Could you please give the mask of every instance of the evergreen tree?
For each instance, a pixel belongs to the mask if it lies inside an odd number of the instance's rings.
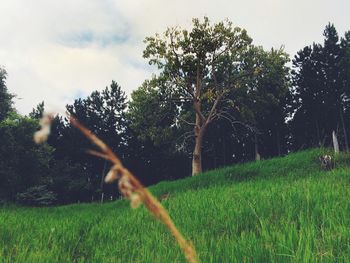
[[[67,105],[67,111],[81,122],[104,141],[124,160],[126,153],[126,121],[125,117],[126,103],[126,96],[117,83],[112,81],[111,85],[102,91],[93,91],[91,95],[84,99],[76,99],[72,105]],[[55,155],[57,160],[63,161],[77,168],[79,176],[74,176],[76,182],[83,192],[90,193],[90,197],[84,196],[83,201],[95,200],[104,197],[104,193],[114,189],[110,194],[116,197],[115,188],[103,184],[103,179],[109,168],[107,162],[87,154],[85,150],[93,148],[89,141],[77,130],[70,125],[68,121],[64,122],[63,127],[61,121],[57,119],[57,131],[55,140],[49,141],[56,149]],[[89,189],[87,192],[83,189]]]

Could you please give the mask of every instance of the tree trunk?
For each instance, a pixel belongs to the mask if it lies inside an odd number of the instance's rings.
[[[315,122],[316,124],[316,128],[318,143],[318,147],[321,147],[322,146],[320,134],[318,121],[317,118]]]
[[[217,157],[217,150],[215,146],[213,147],[214,149],[214,157],[213,155],[214,163],[214,169],[218,168],[217,167],[218,160],[217,162],[218,158]]]
[[[196,84],[195,95],[193,103],[193,107],[195,111],[195,117],[196,115],[194,131],[195,141],[195,145],[193,153],[192,166],[192,176],[194,176],[202,172],[202,144],[204,129],[203,125],[204,125],[203,121],[200,115],[201,113],[201,101],[200,99],[202,86],[201,71],[199,64],[198,60],[197,69]]]
[[[223,165],[226,166],[227,165],[226,162],[226,147],[225,136],[222,136],[223,140],[223,154],[224,152],[223,159]]]
[[[104,188],[103,190],[104,184],[104,179],[106,171],[106,168],[107,162],[105,159],[104,164],[101,176],[101,180],[100,184],[101,190],[101,198],[100,202],[103,203],[104,201]]]
[[[203,137],[206,127],[207,124],[202,122],[201,116],[199,114],[201,110],[201,104],[199,100],[196,100],[193,105],[196,110],[196,117],[194,130],[195,140],[195,145],[193,153],[192,166],[192,176],[194,176],[197,174],[202,172],[202,149]]]
[[[332,135],[334,150],[335,154],[338,154],[339,152],[339,146],[337,137],[335,131],[334,132],[333,130]]]
[[[258,146],[258,137],[256,133],[255,133],[254,137],[255,149],[255,160],[258,161],[262,158],[261,157],[259,153]]]
[[[343,115],[343,111],[344,110],[340,109],[340,116],[342,124],[342,126],[344,137],[345,148],[346,152],[350,152],[349,151],[348,139],[346,130],[345,123]]]
[[[280,156],[281,156],[281,146],[280,133],[278,129],[277,130],[276,136],[277,138],[277,155]]]
[[[192,166],[192,176],[194,176],[202,172],[202,150],[203,134],[199,131],[198,135],[195,138],[195,145],[193,153]]]

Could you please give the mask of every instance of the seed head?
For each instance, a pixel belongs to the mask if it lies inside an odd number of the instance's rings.
[[[118,184],[119,189],[122,194],[127,198],[129,198],[132,194],[134,191],[134,189],[129,180],[128,176],[122,176],[119,181]]]
[[[114,165],[107,174],[104,180],[106,184],[107,183],[111,183],[115,181],[119,178],[119,172],[120,168],[119,165]]]
[[[48,113],[44,114],[39,123],[41,127],[41,129],[34,133],[34,140],[36,144],[41,144],[47,141],[49,135],[51,130],[51,124],[53,120],[53,115],[51,114],[46,114]]]
[[[139,207],[141,205],[142,201],[140,195],[136,193],[135,193],[131,194],[131,195],[129,199],[130,199],[130,204],[133,209],[135,209]]]

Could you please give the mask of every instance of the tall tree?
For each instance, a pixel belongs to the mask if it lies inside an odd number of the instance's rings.
[[[125,117],[126,103],[126,96],[119,85],[113,80],[111,84],[102,91],[94,91],[85,99],[76,99],[72,105],[67,105],[67,111],[71,114],[76,117],[93,132],[101,138],[116,152],[124,159],[126,144],[126,121]],[[94,190],[94,194],[90,198],[96,200],[100,194],[104,197],[105,187],[103,184],[103,178],[108,169],[106,162],[90,156],[86,154],[84,150],[91,148],[89,142],[74,128],[67,122],[58,134],[59,143],[55,143],[56,151],[55,155],[61,159],[68,158],[72,165],[81,164],[84,170],[80,175],[85,176],[85,185],[91,185]]]
[[[141,87],[134,91],[131,95],[132,100],[130,101],[127,115],[129,124],[128,139],[128,151],[129,155],[127,163],[136,174],[138,174],[144,184],[150,184],[165,180],[174,179],[188,175],[188,156],[177,146],[181,136],[177,122],[178,109],[177,102],[168,97],[168,95],[163,93],[160,87],[161,81],[155,78],[149,81],[145,81]]]
[[[195,139],[192,162],[192,175],[195,175],[202,171],[202,153],[203,139],[209,125],[216,120],[223,116],[222,106],[228,94],[237,86],[240,79],[253,73],[251,69],[244,66],[245,55],[250,51],[252,41],[245,30],[238,27],[234,27],[231,22],[226,21],[211,25],[208,18],[206,16],[202,22],[198,19],[193,19],[193,26],[191,30],[176,28],[168,28],[163,36],[146,37],[145,42],[147,45],[144,53],[144,57],[149,59],[149,63],[157,66],[161,71],[161,76],[167,80],[167,86],[168,92],[174,95],[179,101],[191,103],[195,118],[193,132]]]
[[[288,91],[289,79],[288,80],[289,68],[285,65],[289,60],[288,56],[282,48],[265,51],[260,47],[254,55],[254,63],[260,70],[260,74],[247,80],[244,86],[237,89],[232,93],[232,100],[235,104],[236,108],[239,112],[239,118],[241,122],[247,125],[250,130],[252,142],[253,142],[255,158],[259,160],[262,153],[265,157],[269,157],[281,154],[286,151],[286,146],[285,139],[287,132],[285,121],[285,98]]]
[[[334,131],[342,136],[341,144],[344,149],[348,150],[349,146],[346,125],[345,114],[348,103],[348,96],[345,73],[348,70],[344,58],[346,52],[341,47],[341,43],[334,25],[328,24],[324,31],[324,44],[314,44],[305,48],[299,52],[293,61],[293,87],[290,94],[291,100],[290,107],[292,119],[291,125],[294,141],[294,150],[303,147],[308,147],[326,145],[330,145],[332,141],[332,132]],[[346,44],[343,39],[343,46],[346,46]]]
[[[0,121],[5,119],[10,111],[13,110],[12,105],[13,105],[13,101],[12,100],[14,96],[8,92],[8,90],[6,84],[6,80],[7,74],[6,70],[0,67]]]

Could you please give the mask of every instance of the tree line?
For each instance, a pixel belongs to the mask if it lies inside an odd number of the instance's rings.
[[[328,24],[324,31],[324,40],[322,44],[314,43],[300,50],[292,60],[291,68],[289,56],[283,48],[266,50],[253,44],[252,39],[244,29],[235,26],[228,20],[212,24],[206,16],[203,20],[193,19],[192,29],[169,28],[161,35],[150,36],[145,39],[144,58],[157,68],[158,74],[154,75],[133,92],[130,101],[115,80],[105,89],[93,92],[85,98],[78,98],[71,104],[66,106],[67,113],[73,115],[108,144],[118,154],[129,169],[139,177],[144,184],[149,185],[164,180],[172,180],[192,175],[196,175],[202,171],[236,163],[284,155],[290,152],[312,147],[329,147],[332,143],[332,132],[336,135],[342,150],[349,151],[347,128],[350,124],[349,112],[350,70],[350,31],[340,38],[333,24]],[[7,72],[1,68],[0,74],[0,196],[1,202],[17,202],[30,205],[43,205],[112,200],[119,196],[116,185],[105,185],[103,180],[110,167],[108,163],[85,153],[92,145],[72,127],[65,116],[56,115],[53,123],[49,141],[41,146],[33,144],[32,135],[38,128],[39,121],[45,109],[44,102],[40,103],[26,116],[18,114],[13,105],[14,96],[8,91],[6,83]]]

